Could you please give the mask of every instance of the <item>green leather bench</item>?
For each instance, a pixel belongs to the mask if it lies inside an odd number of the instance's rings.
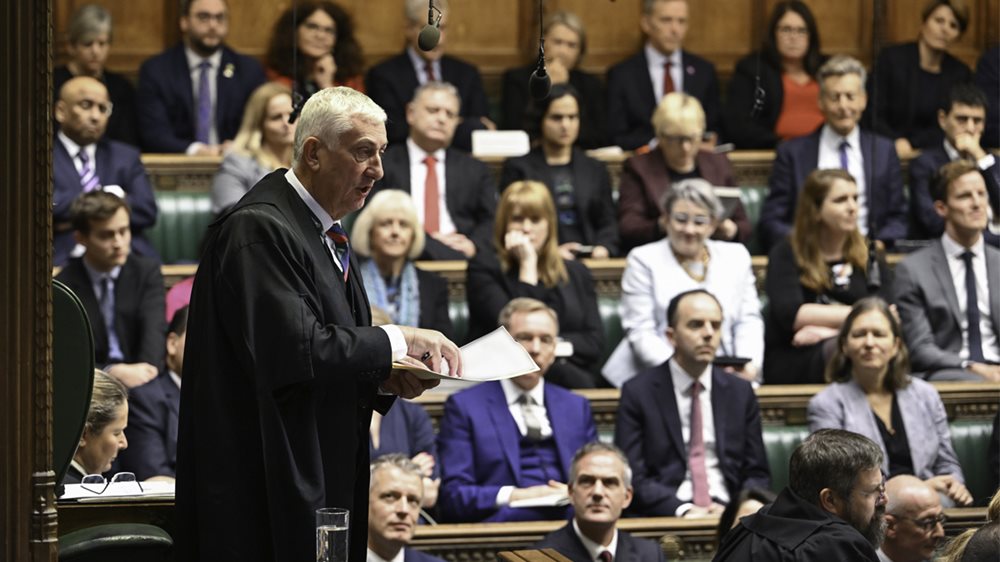
[[[155,195],[159,211],[157,224],[146,233],[153,245],[159,252],[164,264],[195,263],[199,260],[199,248],[206,229],[212,220],[210,192],[157,191]]]

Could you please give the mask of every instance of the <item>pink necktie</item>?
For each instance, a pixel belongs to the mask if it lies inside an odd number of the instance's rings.
[[[699,381],[695,381],[691,388],[691,409],[690,432],[689,467],[691,474],[693,493],[693,503],[698,506],[706,507],[711,504],[705,460],[705,451],[701,407],[699,397],[702,386]]]
[[[440,228],[439,205],[439,188],[436,170],[436,160],[432,155],[428,155],[424,161],[427,167],[427,173],[425,183],[425,191],[424,195],[425,203],[424,223],[425,231],[433,234],[438,232]]]

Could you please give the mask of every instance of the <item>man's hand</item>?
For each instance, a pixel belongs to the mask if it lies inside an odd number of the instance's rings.
[[[193,155],[200,156],[221,156],[222,154],[221,145],[212,145],[202,144],[195,149]]]
[[[438,496],[441,479],[432,479],[424,476],[423,481],[423,485],[424,493],[422,503],[422,507],[427,508],[431,508],[435,506]]]
[[[752,362],[748,362],[739,368],[731,366],[725,367],[724,371],[732,374],[750,382],[753,382],[757,380],[758,369]]]
[[[913,152],[913,148],[909,141],[905,138],[900,138],[896,139],[895,144],[897,155],[901,158],[908,155]]]
[[[939,493],[944,494],[953,500],[959,506],[967,506],[972,504],[972,496],[965,486],[951,475],[940,475],[926,480],[926,483],[932,487]]]
[[[565,83],[569,81],[569,71],[563,63],[558,59],[553,58],[546,61],[546,71],[550,77],[552,85]]]
[[[435,464],[435,460],[433,456],[426,452],[420,452],[410,460],[419,466],[424,476],[428,477],[432,475]]]
[[[150,381],[158,375],[158,369],[147,363],[137,363],[129,364],[121,363],[109,366],[106,371],[110,375],[117,379],[128,388],[134,388],[142,385]]]
[[[435,387],[440,384],[440,379],[433,379],[425,380],[408,371],[402,370],[391,370],[389,378],[382,382],[380,386],[381,390],[398,396],[404,398],[411,399],[421,395],[424,391]]]
[[[566,484],[554,480],[550,480],[547,485],[539,485],[526,488],[515,488],[512,492],[510,498],[510,502],[549,496],[559,494],[568,495],[568,489]]]
[[[476,248],[474,243],[467,237],[460,233],[456,232],[447,234],[435,233],[430,236],[452,249],[461,253],[470,259],[476,255]]]
[[[705,507],[699,506],[693,506],[683,514],[683,518],[715,518],[720,516],[724,510],[724,506],[723,506],[714,502],[709,506]]]
[[[479,118],[480,121],[487,130],[497,130],[497,125],[491,120],[487,116],[483,116]]]
[[[727,218],[720,222],[716,230],[725,240],[732,240],[738,235],[738,227],[734,221]]]
[[[442,359],[446,360],[448,369],[446,374],[457,377],[462,377],[462,368],[461,357],[458,347],[441,333],[436,331],[405,326],[398,326],[402,333],[407,344],[407,356],[418,360],[433,371],[438,373],[442,373]]]
[[[335,60],[332,53],[328,53],[317,59],[312,70],[311,79],[322,89],[334,86],[334,78],[337,68]]]
[[[968,365],[967,370],[983,377],[986,381],[993,382],[1000,382],[1000,365],[993,365],[973,362]]]
[[[980,145],[980,135],[966,132],[963,132],[956,135],[954,145],[957,151],[964,157],[977,161],[987,155]]]

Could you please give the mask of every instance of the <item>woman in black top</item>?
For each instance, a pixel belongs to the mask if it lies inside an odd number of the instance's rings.
[[[63,480],[62,484],[79,483],[84,476],[92,474],[102,474],[109,471],[119,452],[128,446],[125,433],[128,415],[127,389],[121,382],[102,371],[95,369],[91,401],[82,435],[76,452],[69,468]]]

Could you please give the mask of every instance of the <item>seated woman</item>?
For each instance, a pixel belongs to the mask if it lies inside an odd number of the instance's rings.
[[[825,367],[835,344],[834,339],[854,303],[876,291],[883,296],[891,295],[889,271],[882,258],[878,260],[878,279],[869,270],[869,249],[858,228],[857,184],[848,172],[837,170],[816,170],[808,176],[798,198],[794,224],[790,236],[775,246],[769,256],[764,289],[769,300],[765,335],[764,382],[771,384],[798,384],[821,383]]]
[[[373,460],[381,456],[394,453],[404,454],[421,467],[423,474],[424,494],[422,506],[427,509],[435,506],[440,482],[440,469],[435,462],[438,457],[434,429],[430,418],[423,406],[404,399],[398,398],[385,416],[373,411],[370,429],[370,458]]]
[[[929,383],[909,375],[908,354],[896,314],[883,299],[875,297],[860,300],[854,305],[838,333],[835,352],[826,370],[826,379],[833,383],[810,400],[807,411],[810,432],[826,428],[844,429],[866,436],[882,447],[884,454],[883,471],[888,479],[904,473],[923,479],[938,492],[947,505],[971,505],[972,497],[964,485],[964,477],[952,445],[946,411],[937,390]]]
[[[537,180],[548,186],[556,205],[558,224],[558,240],[560,253],[564,259],[575,259],[579,254],[583,257],[605,258],[618,253],[618,227],[615,214],[610,177],[604,164],[588,156],[575,146],[581,126],[581,102],[578,92],[568,84],[555,85],[546,99],[539,102],[538,122],[532,128],[538,132],[536,147],[527,155],[507,160],[503,166],[500,185],[505,186],[519,180]]]
[[[86,4],[77,10],[69,24],[67,46],[67,52],[70,58],[65,65],[54,67],[53,73],[54,99],[58,100],[61,88],[70,79],[77,76],[88,76],[98,79],[106,86],[113,109],[108,119],[104,137],[137,146],[139,142],[135,124],[135,90],[132,84],[125,76],[107,71],[105,65],[109,52],[112,36],[112,16],[104,7],[94,4]]]
[[[360,265],[367,295],[372,305],[385,311],[394,324],[439,330],[451,339],[452,326],[448,313],[448,294],[446,281],[436,274],[418,269],[412,261],[424,250],[425,234],[418,220],[409,194],[400,190],[386,190],[373,195],[352,226],[351,247],[362,259]]]
[[[128,445],[125,433],[128,417],[127,389],[121,382],[102,371],[95,369],[91,401],[82,435],[76,452],[62,483],[67,484],[79,484],[85,475],[102,474],[111,470],[112,464],[120,451],[126,449]]]
[[[706,180],[697,178],[680,181],[663,197],[661,223],[667,238],[635,248],[629,253],[622,277],[621,320],[625,336],[607,361],[602,372],[606,379],[619,387],[639,372],[666,362],[674,352],[665,335],[668,323],[666,311],[670,301],[679,293],[700,288],[710,291],[722,305],[723,314],[719,354],[729,356],[741,356],[751,360],[738,370],[728,367],[735,373],[751,381],[756,380],[764,357],[764,329],[750,255],[743,244],[710,240],[709,236],[715,229],[723,208]]]
[[[255,90],[246,104],[240,129],[213,180],[211,191],[211,211],[217,216],[236,203],[265,175],[278,168],[290,168],[295,125],[288,122],[292,109],[291,91],[287,86],[276,83],[265,83]]]
[[[547,16],[543,24],[545,44],[546,70],[552,81],[553,86],[571,85],[578,93],[580,120],[580,130],[578,144],[585,149],[598,148],[607,145],[604,105],[604,91],[599,78],[579,69],[579,65],[586,52],[586,34],[581,19],[571,12],[557,11]],[[500,129],[529,129],[531,125],[531,115],[538,112],[528,87],[531,74],[535,71],[537,61],[533,59],[529,65],[506,71],[503,76],[501,102],[502,117]]]
[[[282,83],[307,99],[315,92],[333,86],[347,86],[364,93],[363,75],[364,63],[362,50],[354,35],[352,19],[344,9],[330,1],[314,1],[296,2],[284,12],[275,25],[266,56],[266,71],[268,79]]]
[[[818,107],[819,86],[814,76],[824,60],[820,50],[820,40],[815,19],[807,4],[799,0],[783,0],[775,5],[770,17],[769,31],[762,49],[740,60],[737,64],[729,84],[729,92],[724,114],[726,138],[739,149],[774,149],[778,142],[810,134],[822,125],[824,118]]]
[[[701,148],[702,137],[705,130],[705,115],[699,100],[687,94],[676,92],[665,95],[651,118],[659,146],[648,153],[631,157],[625,162],[619,187],[618,220],[623,254],[635,247],[661,239],[665,234],[660,222],[661,212],[659,204],[673,182],[699,177],[707,180],[714,186],[737,186],[733,169],[727,157]],[[721,220],[712,236],[716,239],[742,242],[749,238],[752,228],[741,204],[737,203],[731,217]]]
[[[947,52],[967,29],[969,20],[968,8],[964,4],[951,0],[929,0],[921,13],[922,23],[917,41],[883,49],[878,58],[873,79],[869,83],[869,104],[865,116],[867,125],[880,134],[895,140],[898,155],[903,156],[915,149],[940,147],[944,137],[938,122],[937,111],[949,88],[956,83],[971,81],[972,73],[968,66]]]
[[[536,181],[518,181],[506,188],[500,200],[496,216],[493,241],[495,252],[485,248],[469,262],[466,286],[469,290],[470,340],[497,329],[500,310],[515,297],[529,297],[542,301],[557,312],[560,329],[560,338],[573,344],[572,356],[560,358],[548,371],[545,379],[568,388],[584,388],[597,386],[600,378],[592,370],[602,354],[604,339],[593,279],[588,268],[576,260],[563,260],[558,250],[555,206],[546,186]]]

